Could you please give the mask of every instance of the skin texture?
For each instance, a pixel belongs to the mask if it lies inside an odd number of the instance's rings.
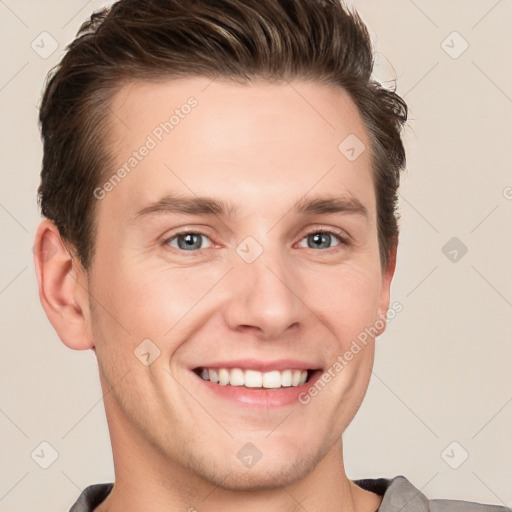
[[[113,491],[98,511],[224,511],[243,510],[291,511],[306,510],[375,512],[382,498],[355,485],[345,475],[341,435],[361,405],[371,375],[374,353],[373,338],[310,403],[264,409],[245,407],[212,393],[189,369],[209,362],[245,358],[268,360],[291,358],[311,362],[311,367],[328,369],[362,331],[386,316],[396,253],[388,269],[381,270],[376,225],[376,201],[370,164],[370,140],[355,105],[343,90],[304,81],[276,83],[255,82],[248,86],[196,77],[158,83],[131,82],[114,96],[109,137],[115,159],[107,175],[107,180],[146,140],[153,130],[193,95],[198,104],[95,206],[98,225],[96,252],[90,274],[85,273],[71,251],[65,248],[53,223],[43,219],[36,234],[35,262],[42,305],[63,343],[76,350],[95,349],[112,445],[116,477]],[[160,213],[134,220],[136,212],[169,193],[211,197],[239,205],[231,216]],[[299,214],[292,211],[295,200],[317,196],[355,197],[367,208],[368,216],[343,213]],[[350,134],[355,134],[368,148],[354,161],[349,161],[337,147]],[[200,251],[180,249],[177,240],[165,241],[184,229],[205,235],[199,238]],[[133,353],[144,339],[151,339],[161,354],[147,367]],[[235,250],[246,237],[253,237],[264,252],[249,264]],[[263,455],[250,469],[241,463],[236,453],[250,441]],[[346,237],[347,245],[334,236],[320,249],[310,242],[318,230],[334,230]]]

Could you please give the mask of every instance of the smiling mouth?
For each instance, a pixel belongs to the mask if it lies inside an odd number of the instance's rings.
[[[223,386],[233,386],[244,387],[248,389],[277,389],[301,386],[309,382],[314,374],[320,372],[320,370],[310,369],[306,370],[294,369],[287,369],[282,371],[276,370],[265,372],[250,369],[234,368],[212,368],[198,367],[193,370],[200,378],[206,381]]]

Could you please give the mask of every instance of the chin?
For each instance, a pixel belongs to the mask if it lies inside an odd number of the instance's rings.
[[[303,449],[295,449],[290,453],[286,450],[270,449],[262,450],[261,458],[251,465],[245,465],[238,457],[236,452],[231,457],[221,454],[213,461],[211,452],[208,458],[201,458],[201,461],[188,459],[195,472],[219,488],[232,491],[250,492],[270,490],[290,485],[305,478],[319,463],[325,455],[322,450],[315,453],[307,452]]]
[[[222,479],[218,473],[213,483],[221,488],[232,491],[245,491],[249,492],[270,490],[290,485],[302,479],[313,469],[314,465],[303,460],[278,464],[265,464],[261,459],[258,464],[250,468],[233,467],[230,473],[225,472]]]

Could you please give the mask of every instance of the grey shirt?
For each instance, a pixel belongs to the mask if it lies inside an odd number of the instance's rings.
[[[403,476],[399,475],[389,479],[384,478],[352,480],[356,484],[365,490],[372,491],[384,497],[377,512],[511,512],[510,508],[504,506],[490,505],[459,500],[441,499],[429,499]],[[113,488],[113,483],[93,484],[84,489],[77,501],[71,508],[69,512],[91,512],[102,503]]]

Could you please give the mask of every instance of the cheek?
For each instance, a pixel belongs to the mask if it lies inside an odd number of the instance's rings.
[[[178,339],[184,329],[190,329],[193,319],[203,315],[206,304],[218,303],[215,299],[216,293],[215,286],[222,277],[223,273],[208,271],[205,267],[172,269],[167,266],[147,268],[143,265],[135,267],[119,266],[109,274],[109,287],[102,290],[106,308],[111,314],[107,321],[123,336],[128,331],[132,340],[148,338],[159,341],[168,349],[172,349],[172,338]]]
[[[326,284],[322,287],[318,287],[319,280],[314,287],[312,282],[305,285],[308,290],[308,304],[327,329],[336,336],[337,346],[338,351],[346,350],[352,341],[367,329],[373,326],[377,320],[380,294],[380,273],[362,267],[358,268],[353,267],[335,270],[331,270],[323,276],[322,281]]]

